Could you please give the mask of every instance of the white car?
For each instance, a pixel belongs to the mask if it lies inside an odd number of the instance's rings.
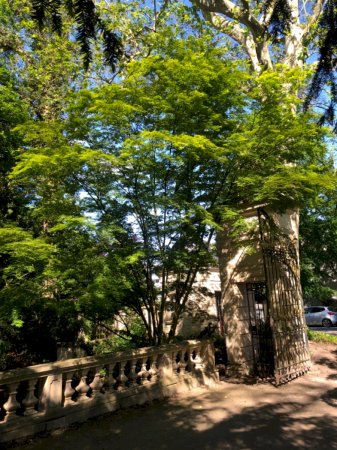
[[[324,306],[311,306],[305,308],[305,317],[307,325],[314,325],[327,327],[336,326],[337,324],[337,312],[331,308]]]

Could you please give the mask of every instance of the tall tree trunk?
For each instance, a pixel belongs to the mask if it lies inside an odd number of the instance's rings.
[[[261,363],[264,344],[261,344],[256,326],[256,307],[262,300],[258,298],[258,289],[266,289],[265,328],[271,327],[273,346],[273,360],[270,364],[274,375],[279,382],[285,381],[303,373],[308,369],[310,360],[305,329],[303,302],[299,277],[298,238],[299,211],[291,210],[280,216],[271,210],[267,216],[278,225],[283,238],[278,240],[274,236],[266,245],[265,238],[265,231],[261,231],[262,222],[260,221],[260,236],[256,233],[256,253],[254,257],[245,251],[245,236],[241,236],[235,243],[230,236],[230,224],[225,225],[224,230],[218,233],[217,244],[225,319],[229,360],[234,368],[248,372]],[[322,11],[324,0],[316,0],[313,4],[310,13],[300,12],[298,0],[287,0],[289,8],[288,29],[284,36],[284,43],[276,48],[282,56],[277,61],[273,61],[272,52],[277,44],[270,44],[269,26],[275,15],[277,2],[272,0],[266,10],[261,2],[259,11],[247,0],[192,0],[212,25],[238,43],[246,53],[251,63],[252,70],[258,73],[266,69],[273,69],[274,62],[280,62],[291,68],[302,67],[303,61],[304,40],[315,24]],[[254,204],[245,213],[247,220],[257,220],[259,213]],[[288,263],[287,252],[290,247],[295,251],[291,260],[292,272],[286,269]],[[284,246],[284,264],[276,256],[279,246]],[[272,233],[270,228],[267,234]]]

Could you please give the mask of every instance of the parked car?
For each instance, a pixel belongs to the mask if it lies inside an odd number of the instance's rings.
[[[331,308],[324,306],[311,306],[309,307],[305,307],[305,317],[307,325],[313,325],[329,327],[337,325],[337,311],[335,311]]]

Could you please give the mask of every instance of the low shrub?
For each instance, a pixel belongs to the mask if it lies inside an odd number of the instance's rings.
[[[308,338],[310,341],[324,343],[328,343],[337,344],[337,336],[322,332],[316,331],[309,329],[307,331]]]

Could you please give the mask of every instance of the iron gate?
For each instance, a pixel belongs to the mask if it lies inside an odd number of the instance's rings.
[[[267,307],[273,351],[273,367],[276,384],[282,383],[301,375],[310,368],[310,357],[304,317],[303,304],[299,274],[299,265],[296,244],[287,234],[281,232],[279,228],[265,210],[258,208],[258,214],[260,233],[260,240],[263,258],[266,285]]]
[[[255,371],[257,375],[263,378],[273,376],[274,372],[274,361],[272,335],[272,331],[270,326],[268,302],[266,290],[266,283],[246,283],[246,293],[248,302],[253,355]]]

